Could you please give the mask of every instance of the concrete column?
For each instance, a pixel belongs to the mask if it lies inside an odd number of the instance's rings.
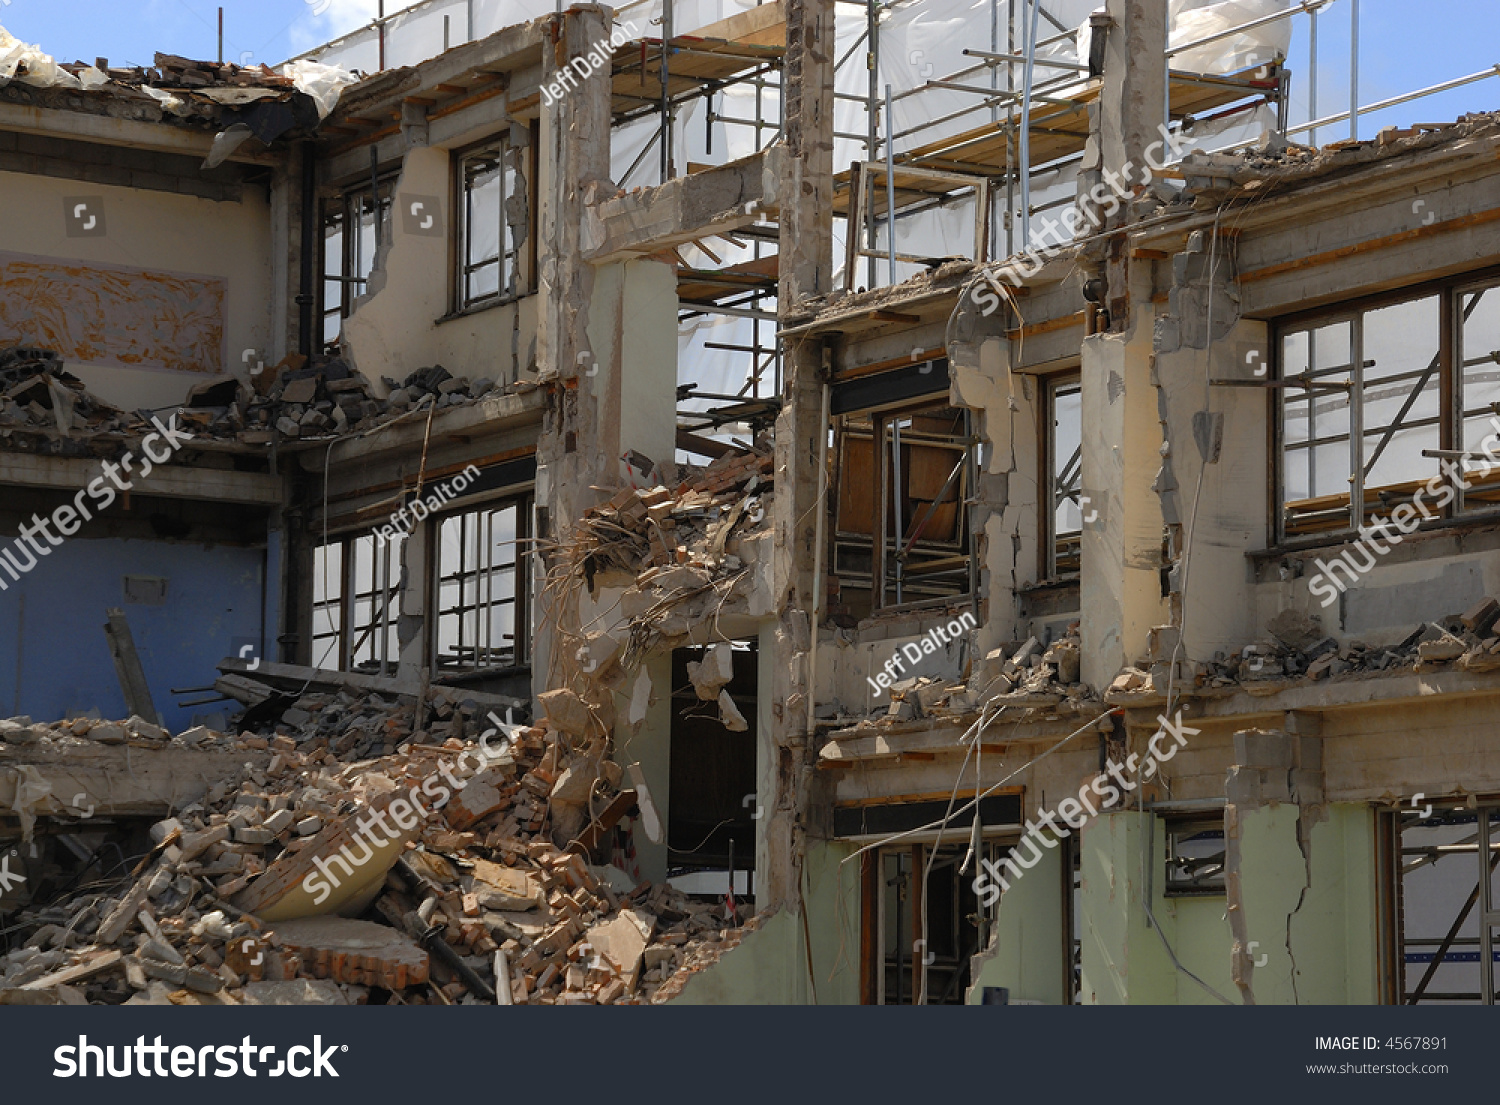
[[[776,485],[773,518],[775,533],[775,598],[778,623],[775,648],[763,660],[773,664],[772,763],[768,790],[763,793],[767,864],[760,874],[768,903],[798,902],[806,785],[809,774],[806,735],[810,696],[807,661],[813,642],[815,521],[826,448],[826,428],[821,421],[824,347],[819,340],[793,339],[787,343],[784,365],[783,408],[775,430]],[[833,118],[834,0],[788,0],[783,133],[787,151],[780,212],[779,316],[783,325],[807,314],[807,299],[830,291],[833,260],[831,234]]]
[[[542,112],[539,185],[538,378],[549,394],[549,408],[538,445],[538,535],[544,543],[567,541],[575,519],[598,499],[591,486],[607,484],[613,476],[615,460],[599,450],[601,375],[588,375],[595,358],[588,339],[595,270],[582,256],[581,230],[589,192],[608,182],[610,130],[608,81],[586,80]],[[544,83],[550,83],[559,70],[609,36],[610,18],[605,9],[579,6],[554,16],[554,46],[544,54]],[[576,627],[575,601],[562,596],[549,604],[536,603],[532,684],[537,692],[551,688],[561,658],[552,656],[557,627]]]
[[[1102,181],[1109,181],[1112,192],[1130,195],[1145,180],[1146,150],[1158,139],[1165,116],[1165,58],[1168,21],[1167,0],[1107,0],[1108,25],[1094,30],[1105,35],[1103,82],[1099,101],[1090,108],[1090,137],[1078,184],[1080,194],[1087,193]],[[1117,238],[1099,241],[1089,253],[1105,280],[1104,302],[1110,313],[1113,329],[1127,327],[1132,309],[1129,270],[1131,262],[1123,241]],[[1118,226],[1129,220],[1128,203],[1122,203],[1106,225]]]
[[[1145,659],[1149,629],[1165,620],[1161,583],[1162,506],[1152,484],[1160,464],[1161,431],[1151,373],[1151,312],[1148,295],[1142,294],[1133,324],[1121,333],[1098,334],[1085,339],[1082,346],[1082,557],[1081,594],[1082,679],[1096,687],[1105,688],[1125,664]]]

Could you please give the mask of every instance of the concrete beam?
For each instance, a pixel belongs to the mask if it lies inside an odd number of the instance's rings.
[[[156,748],[76,742],[45,741],[27,745],[0,744],[0,811],[12,811],[23,766],[33,768],[52,788],[35,813],[76,819],[86,815],[91,818],[122,817],[162,817],[200,799],[214,783],[236,777],[247,763],[263,769],[270,759],[269,753],[250,750],[203,751],[179,746]]]
[[[672,180],[662,185],[606,199],[586,208],[583,244],[586,260],[599,264],[639,257],[757,222],[758,212],[777,208],[785,149],[777,144],[741,160]]]
[[[281,477],[267,474],[180,466],[155,467],[147,477],[134,479],[133,493],[160,497],[278,507],[283,500],[284,486]],[[55,490],[81,490],[104,475],[98,460],[8,453],[0,455],[0,485],[43,488]]]
[[[184,129],[167,123],[149,122],[83,112],[6,103],[0,103],[0,130],[49,137],[61,136],[103,144],[201,157],[207,157],[212,145],[213,134],[205,131]],[[237,152],[227,159],[239,163],[278,167],[286,162],[286,154],[267,151],[257,145],[258,153]]]
[[[334,471],[356,463],[364,465],[376,458],[407,450],[421,450],[425,439],[431,448],[432,442],[459,441],[502,436],[523,427],[536,426],[538,433],[547,404],[545,393],[538,388],[521,392],[485,396],[473,404],[447,409],[434,415],[429,433],[425,411],[371,435],[345,438],[332,447],[331,454],[326,446],[300,452],[300,462],[305,471],[322,473],[327,455]],[[359,486],[368,479],[363,473],[353,478],[352,486]],[[534,435],[527,435],[527,440],[534,440]]]

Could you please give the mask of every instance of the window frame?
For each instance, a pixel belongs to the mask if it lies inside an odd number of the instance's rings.
[[[535,142],[519,147],[513,145],[508,127],[453,152],[451,163],[453,229],[450,241],[450,279],[449,310],[453,317],[514,301],[529,293],[532,250],[535,246],[535,207],[533,191]],[[496,291],[471,297],[467,293],[466,281],[479,266],[470,267],[468,257],[470,220],[469,213],[469,190],[466,186],[465,164],[491,150],[497,151],[500,187],[499,222],[500,252],[494,263],[500,267]],[[527,207],[527,235],[524,243],[513,242],[507,249],[506,240],[509,228],[506,209],[512,198],[519,194],[525,196]],[[506,163],[517,148],[521,149],[520,164],[514,171],[517,191],[508,190]]]
[[[355,221],[350,215],[363,216],[362,201],[373,194],[377,197],[377,227],[389,227],[399,170],[393,168],[377,172],[373,187],[369,177],[349,183],[332,194],[321,197],[318,212],[319,247],[316,318],[317,332],[316,347],[327,353],[336,353],[342,338],[342,321],[351,315],[356,300],[365,293],[369,277],[349,275],[358,271],[359,234],[350,234],[349,228]],[[336,225],[341,238],[339,248],[340,271],[335,275],[328,272],[328,248],[329,228]],[[337,305],[329,306],[329,283],[338,283],[340,293]],[[327,336],[328,321],[334,317],[340,320],[339,331],[331,338]],[[383,245],[382,230],[376,230],[376,240]],[[375,253],[370,259],[371,273],[375,262]]]
[[[1049,583],[1075,583],[1081,579],[1082,527],[1075,531],[1059,532],[1057,528],[1058,495],[1057,478],[1055,401],[1058,391],[1074,387],[1079,397],[1079,445],[1077,455],[1077,468],[1072,488],[1078,496],[1082,496],[1082,388],[1081,365],[1036,378],[1039,386],[1038,421],[1038,504],[1040,516],[1040,572],[1042,580]],[[1064,572],[1058,569],[1060,537],[1077,537],[1079,563],[1077,568]]]
[[[442,619],[457,612],[461,628],[466,622],[465,613],[481,608],[479,603],[463,605],[464,580],[485,571],[496,574],[496,565],[465,570],[467,554],[466,538],[460,538],[460,567],[453,579],[459,582],[459,606],[443,608],[442,587],[447,579],[442,560],[442,531],[445,522],[472,516],[490,515],[512,507],[516,509],[515,559],[509,568],[515,575],[514,594],[510,599],[491,600],[487,606],[512,605],[514,637],[510,669],[528,668],[531,662],[531,639],[533,587],[531,550],[526,547],[535,531],[535,493],[532,487],[506,491],[432,516],[429,523],[428,564],[428,624],[425,654],[434,672],[464,674],[487,670],[492,665],[445,662],[440,655]],[[465,643],[461,633],[457,647],[463,648]]]
[[[1367,436],[1358,407],[1363,402],[1364,374],[1370,367],[1364,345],[1364,319],[1373,312],[1434,297],[1438,300],[1437,367],[1438,451],[1470,449],[1460,441],[1466,422],[1462,298],[1472,292],[1493,292],[1500,300],[1500,267],[1489,267],[1285,315],[1270,321],[1269,336],[1274,376],[1267,395],[1268,437],[1272,463],[1268,466],[1270,516],[1268,529],[1271,548],[1314,547],[1348,542],[1370,519],[1390,516],[1378,498],[1372,503],[1364,480],[1364,463],[1353,462],[1353,442]],[[1357,478],[1357,486],[1347,493],[1347,520],[1339,527],[1289,533],[1286,506],[1287,456],[1285,409],[1287,395],[1295,390],[1286,385],[1285,340],[1289,335],[1344,323],[1350,322],[1352,350],[1348,368],[1360,365],[1358,378],[1350,378],[1350,477]],[[1468,502],[1462,487],[1454,487],[1455,499],[1418,524],[1419,531],[1500,514],[1500,502],[1478,506]],[[1432,458],[1432,471],[1419,484],[1444,475],[1438,458]],[[1356,521],[1357,502],[1365,508]]]
[[[398,626],[401,592],[402,552],[406,535],[396,541],[382,541],[373,530],[356,530],[330,535],[326,544],[313,545],[309,665],[321,669],[335,651],[333,670],[389,677],[396,675],[400,664]],[[339,548],[338,597],[317,600],[318,588],[324,577],[318,566],[318,553],[329,547]],[[376,554],[371,590],[360,591],[355,576],[358,566],[356,546],[367,540]],[[373,602],[385,602],[378,617],[372,608],[371,624],[359,626],[355,604],[366,599]],[[319,634],[317,621],[320,609],[338,609],[333,632]],[[356,654],[369,644],[374,668],[356,666]],[[334,650],[319,647],[331,639],[337,642]]]
[[[977,480],[977,440],[972,411],[965,407],[953,406],[945,389],[884,404],[853,409],[836,416],[830,427],[834,434],[834,461],[841,468],[851,440],[868,440],[873,450],[874,510],[868,534],[840,528],[845,506],[841,495],[834,495],[831,539],[828,544],[828,569],[833,579],[848,579],[854,587],[864,583],[864,574],[840,565],[839,551],[869,545],[870,567],[869,571],[870,617],[898,611],[971,600],[977,589],[977,560],[969,501]],[[939,503],[955,497],[957,539],[950,543],[966,561],[964,586],[953,594],[910,598],[900,595],[891,566],[895,559],[887,532],[893,520],[886,511],[889,462],[885,448],[887,429],[894,421],[934,409],[952,410],[963,418],[963,434],[952,438],[953,445],[924,442],[940,448],[964,452],[963,464],[954,493],[940,494]],[[869,418],[870,428],[848,426],[847,418]],[[833,478],[842,481],[842,471]]]

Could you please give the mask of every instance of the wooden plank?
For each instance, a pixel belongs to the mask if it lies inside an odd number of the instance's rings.
[[[69,984],[105,971],[119,964],[124,954],[116,948],[103,952],[81,963],[65,968],[22,985],[20,990],[33,991],[43,990],[60,985]]]
[[[131,713],[159,727],[160,721],[154,705],[144,670],[135,647],[124,609],[110,608],[107,612],[107,622],[104,628],[127,708]]]

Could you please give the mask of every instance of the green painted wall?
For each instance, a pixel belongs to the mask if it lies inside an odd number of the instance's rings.
[[[1066,1002],[1063,879],[1064,848],[1045,849],[1041,859],[1002,894],[998,908],[993,942],[965,999],[970,1004],[980,1004],[985,986],[1007,987],[1010,1000],[1059,1005]]]
[[[1327,806],[1327,818],[1313,825],[1310,845],[1312,882],[1308,885],[1308,862],[1297,842],[1298,807],[1283,803],[1248,811],[1241,816],[1241,885],[1250,952],[1260,963],[1250,975],[1257,1004],[1368,1004],[1377,1001],[1376,897],[1373,811],[1361,804]],[[1142,869],[1145,815],[1126,811],[1104,814],[1082,833],[1082,913],[1084,1001],[1108,1004],[1217,1004],[1219,1000],[1173,966],[1158,935],[1150,930],[1141,903],[1145,885]],[[1154,818],[1155,844],[1152,853],[1153,911],[1180,964],[1234,1004],[1242,998],[1231,977],[1233,942],[1223,896],[1167,899],[1163,893],[1164,827]]]
[[[840,862],[854,851],[854,846],[839,842],[809,843],[806,864],[806,934],[810,934],[813,966],[810,986],[803,918],[784,909],[771,916],[758,930],[746,936],[738,946],[724,954],[716,965],[694,975],[673,1003],[695,1005],[776,1004],[859,1004],[859,893],[857,860],[840,866]]]

